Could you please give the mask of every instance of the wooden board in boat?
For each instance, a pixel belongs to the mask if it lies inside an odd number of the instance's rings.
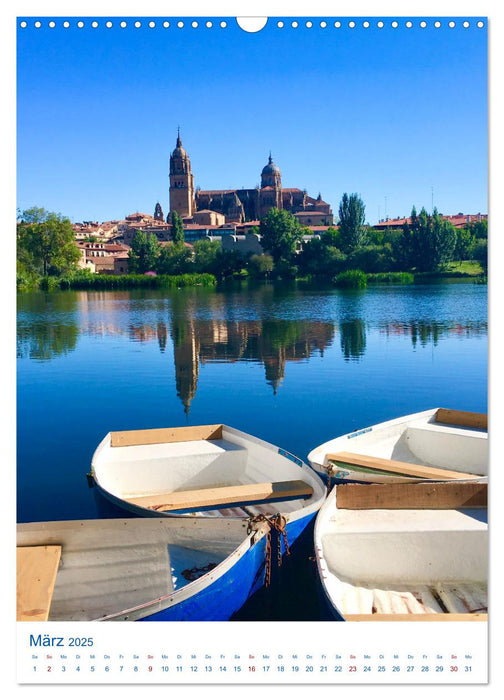
[[[228,486],[150,495],[125,499],[130,503],[146,508],[161,511],[184,510],[195,510],[208,507],[233,503],[249,504],[261,501],[307,498],[313,495],[313,487],[300,480],[280,482],[252,484],[246,484],[235,486]]]
[[[370,509],[447,509],[487,507],[487,484],[478,482],[422,482],[418,483],[362,484],[341,484],[336,491],[337,509],[351,509],[355,510]]]
[[[110,433],[111,439],[111,447],[122,447],[188,441],[211,440],[222,438],[222,424],[215,425],[193,426],[174,428],[166,428],[124,431]]]
[[[395,474],[399,476],[408,476],[426,479],[449,479],[478,478],[478,475],[470,474],[463,472],[441,469],[423,465],[418,465],[407,462],[405,462],[349,452],[339,452],[326,454],[326,460],[336,462],[342,465],[349,465],[363,468],[372,471],[376,470],[389,473]]]
[[[439,423],[455,425],[487,430],[487,414],[454,410],[449,409],[439,408],[436,413],[435,421]]]
[[[47,621],[55,584],[56,577],[61,556],[61,546],[35,546],[17,547],[17,621]]]

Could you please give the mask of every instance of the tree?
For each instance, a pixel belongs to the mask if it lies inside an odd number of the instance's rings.
[[[413,206],[410,222],[405,224],[403,228],[403,234],[396,248],[396,258],[408,268],[414,267],[419,271],[435,271],[453,259],[457,238],[457,231],[450,222],[444,219],[435,208],[431,216],[423,207],[418,216]]]
[[[324,234],[320,237],[314,237],[303,245],[303,250],[299,253],[298,260],[302,274],[306,274],[315,277],[332,277],[342,271],[347,256],[338,248],[330,243],[336,240],[334,236]]]
[[[156,236],[152,233],[148,234],[142,231],[137,230],[132,241],[131,248],[128,254],[129,260],[129,269],[131,273],[137,273],[141,274],[155,269],[160,250],[160,246]]]
[[[80,252],[76,245],[74,232],[70,220],[58,214],[34,207],[21,213],[21,220],[17,226],[17,254],[18,260],[23,268],[28,271],[40,273],[44,275],[56,275],[74,268],[80,257]]]
[[[182,243],[172,243],[162,247],[156,265],[156,270],[159,274],[178,275],[190,272],[193,266],[192,259],[192,250],[188,248]]]
[[[193,247],[194,251],[194,264],[196,272],[204,272],[213,273],[215,268],[217,256],[220,250],[220,245],[219,241],[212,241],[209,239],[203,239],[195,242]]]
[[[298,221],[292,214],[284,210],[279,210],[273,207],[269,211],[266,216],[261,222],[260,227],[260,231],[262,238],[261,242],[265,251],[271,254],[275,263],[275,267],[280,266],[286,270],[292,266],[293,260],[303,235],[303,230]]]
[[[33,223],[40,223],[47,220],[52,214],[43,208],[37,207],[32,207],[27,209],[22,211],[23,212],[18,211],[18,220],[20,223],[24,223],[28,224]],[[55,215],[58,216],[61,218],[61,215]]]
[[[454,255],[454,260],[472,260],[476,242],[476,238],[472,230],[468,225],[456,230],[457,237]]]
[[[221,247],[218,251],[211,271],[217,278],[222,279],[230,277],[242,271],[245,265],[244,257],[236,250],[223,250]]]
[[[183,243],[185,239],[184,236],[183,221],[178,212],[174,211],[171,213],[172,235],[172,241],[175,243]]]
[[[249,269],[251,277],[257,279],[268,278],[273,270],[274,265],[272,256],[265,254],[257,255],[259,254],[253,254],[249,260]]]
[[[350,195],[344,193],[339,206],[339,231],[341,239],[341,247],[344,252],[349,252],[355,248],[364,244],[366,240],[365,213],[365,205],[358,195],[354,193]]]

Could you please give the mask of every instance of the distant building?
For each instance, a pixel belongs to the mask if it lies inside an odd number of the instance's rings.
[[[271,154],[261,173],[261,182],[260,187],[249,189],[215,190],[194,189],[194,178],[189,157],[182,144],[179,132],[175,148],[170,157],[170,212],[176,211],[186,223],[211,223],[212,215],[217,224],[216,214],[224,218],[225,223],[240,223],[261,220],[271,208],[285,209],[299,218],[302,223],[320,225],[332,225],[334,220],[330,205],[323,200],[320,194],[315,198],[310,197],[305,190],[297,188],[283,188],[280,168],[274,163]]]
[[[488,219],[488,215],[479,213],[477,214],[464,214],[460,212],[460,213],[453,215],[441,215],[443,219],[450,221],[455,228],[463,228],[465,225]],[[372,227],[378,230],[386,230],[402,228],[406,223],[411,224],[411,217],[406,217],[404,218],[388,219],[381,220]]]
[[[126,272],[116,270],[116,260],[127,258],[129,247],[114,243],[88,242],[83,243],[76,243],[81,253],[81,258],[78,265],[84,269],[88,269],[95,273],[118,274],[126,274]],[[127,272],[127,266],[124,266]]]

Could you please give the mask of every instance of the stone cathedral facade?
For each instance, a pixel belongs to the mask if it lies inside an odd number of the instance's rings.
[[[323,200],[320,194],[315,198],[310,197],[305,190],[297,188],[283,188],[280,169],[273,161],[271,154],[261,173],[261,182],[260,187],[249,189],[219,190],[207,190],[195,189],[190,160],[178,132],[176,146],[170,156],[170,212],[177,212],[187,224],[205,219],[219,221],[223,223],[242,223],[252,221],[258,221],[264,217],[272,207],[286,210],[293,214],[305,225],[332,225],[334,220],[330,205]]]

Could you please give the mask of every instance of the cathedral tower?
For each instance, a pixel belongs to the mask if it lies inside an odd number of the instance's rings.
[[[270,152],[268,163],[263,169],[261,173],[261,189],[259,195],[259,218],[263,218],[273,206],[279,209],[283,209],[282,194],[281,172],[277,165],[273,163],[272,157]]]
[[[195,210],[194,195],[194,179],[191,169],[190,161],[186,151],[183,147],[179,131],[178,133],[176,147],[170,157],[170,212],[176,211],[183,218],[192,217]]]

